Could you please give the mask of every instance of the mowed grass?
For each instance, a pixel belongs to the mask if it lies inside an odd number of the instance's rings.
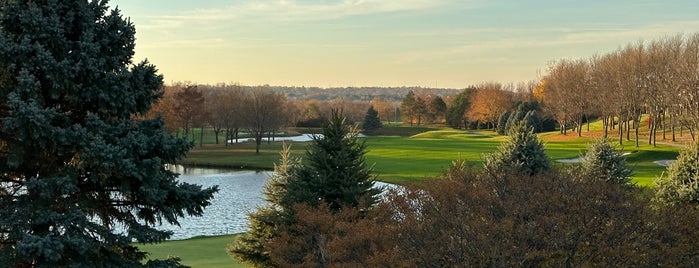
[[[247,266],[235,260],[227,254],[226,249],[235,239],[236,235],[219,236],[199,237],[185,240],[169,241],[160,244],[150,245],[137,245],[141,250],[149,253],[149,259],[166,259],[170,256],[181,257],[182,264],[197,268],[199,267],[212,268],[248,267]]]
[[[482,167],[484,155],[494,152],[506,138],[491,131],[463,131],[465,130],[407,127],[392,127],[384,132],[394,134],[390,136],[370,136],[365,138],[368,150],[366,157],[368,163],[372,165],[379,180],[398,184],[421,183],[427,179],[439,176],[454,160],[461,159],[465,160],[476,168]],[[202,147],[196,146],[181,163],[190,165],[250,169],[272,169],[274,164],[279,161],[279,153],[282,147],[282,142],[264,142],[261,146],[259,154],[255,153],[255,143],[234,144],[226,146],[222,144],[206,144]],[[654,180],[667,169],[656,164],[652,161],[676,158],[679,147],[659,144],[656,148],[642,141],[637,149],[634,141],[624,141],[624,145],[617,148],[629,154],[626,159],[635,172],[634,182],[641,186],[652,186]],[[544,141],[547,155],[553,160],[575,158],[583,154],[590,137],[577,137],[577,133],[570,132],[565,137],[556,132],[540,134],[540,138]],[[292,145],[292,154],[301,157],[305,152],[307,142],[286,142]],[[554,165],[559,166],[570,165],[553,161]],[[593,130],[598,126],[593,124]]]

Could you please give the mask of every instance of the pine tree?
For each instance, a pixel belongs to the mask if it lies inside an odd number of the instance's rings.
[[[657,181],[656,191],[656,198],[662,202],[673,204],[684,203],[691,203],[699,205],[699,142],[694,142],[679,153],[677,160],[668,167],[668,174]]]
[[[161,222],[177,223],[179,218],[188,215],[200,215],[217,189],[177,182],[176,174],[166,169],[166,164],[175,162],[183,156],[192,144],[167,134],[162,119],[139,120],[159,97],[163,79],[149,62],[132,63],[135,27],[116,10],[110,10],[105,1],[66,0],[62,1],[32,1],[0,0],[0,157],[0,267],[108,267],[141,266],[146,254],[130,244],[134,241],[141,243],[156,243],[167,239],[172,233],[153,228]],[[152,266],[178,266],[177,260],[148,262]]]
[[[622,185],[626,185],[630,183],[633,171],[627,166],[625,158],[620,151],[614,149],[606,139],[597,139],[587,144],[587,151],[581,158],[581,166],[583,179],[596,180],[605,181]]]
[[[363,133],[366,134],[371,134],[373,133],[382,127],[382,124],[379,118],[378,112],[375,110],[373,106],[370,106],[365,116],[365,118],[362,125]]]
[[[376,202],[376,196],[380,191],[374,187],[375,177],[365,160],[366,148],[364,141],[360,141],[354,128],[345,123],[345,119],[336,111],[333,111],[330,121],[323,127],[322,135],[316,136],[307,150],[304,165],[299,171],[296,178],[289,181],[286,197],[284,201],[289,206],[296,203],[304,203],[315,206],[322,202],[327,203],[332,210],[337,210],[344,206],[359,208],[367,208]]]
[[[263,194],[267,205],[258,208],[248,215],[249,223],[249,228],[247,232],[239,237],[228,249],[229,254],[241,261],[256,267],[271,267],[269,254],[264,247],[266,241],[276,235],[280,226],[284,225],[290,221],[290,208],[283,206],[282,200],[286,195],[289,180],[295,178],[297,173],[301,166],[301,159],[291,157],[291,146],[285,145],[280,153],[280,163],[275,165],[273,173],[263,187]]]
[[[532,129],[532,128],[521,122],[510,130],[508,140],[499,146],[497,151],[485,156],[484,170],[489,174],[495,175],[510,174],[519,174],[532,175],[545,172],[551,170],[550,161],[544,150],[544,146]]]

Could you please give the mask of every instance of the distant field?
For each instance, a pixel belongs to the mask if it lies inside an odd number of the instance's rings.
[[[469,131],[420,127],[391,127],[382,130],[382,136],[370,136],[365,138],[368,146],[367,162],[374,165],[374,170],[381,181],[396,183],[406,183],[421,182],[428,178],[437,176],[450,165],[453,160],[464,159],[476,167],[481,167],[484,154],[492,152],[507,138],[490,131]],[[282,142],[265,143],[261,147],[261,153],[256,155],[254,143],[233,144],[228,146],[205,143],[203,147],[196,146],[182,163],[190,165],[226,167],[248,169],[272,169],[274,163],[278,161]],[[656,160],[674,159],[680,147],[659,144],[656,148],[644,142],[640,143],[640,147],[636,149],[634,141],[625,141],[623,147],[619,147],[629,154],[627,160],[636,172],[634,182],[643,186],[652,186],[654,180],[667,169],[652,162]],[[545,142],[547,154],[554,160],[578,157],[585,149],[589,137],[578,138],[576,133],[570,132],[566,137],[554,132],[539,135]],[[293,155],[300,156],[304,155],[306,143],[295,141],[292,145]],[[593,132],[598,126],[594,123],[591,128]],[[554,162],[555,165],[567,165],[560,163]]]

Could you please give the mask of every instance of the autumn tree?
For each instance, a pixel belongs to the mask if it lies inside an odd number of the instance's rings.
[[[205,112],[205,100],[203,92],[196,86],[189,85],[174,94],[175,102],[174,108],[176,117],[177,116],[182,128],[184,137],[189,137],[191,129],[195,126],[199,126],[205,118],[204,116]]]
[[[143,262],[147,256],[132,243],[159,243],[169,238],[172,233],[156,229],[163,222],[176,224],[182,216],[200,216],[217,190],[177,181],[177,175],[165,167],[184,156],[192,144],[168,134],[161,119],[141,119],[161,95],[162,78],[154,66],[145,61],[134,64],[132,60],[135,44],[135,27],[116,10],[108,8],[107,1],[0,1],[0,67],[5,73],[0,81],[1,110],[0,147],[0,267],[179,267],[176,260]]]
[[[442,176],[418,187],[389,193],[387,199],[394,211],[394,244],[398,256],[412,267],[512,267],[523,266],[546,267],[569,267],[575,265],[596,267],[644,266],[654,263],[671,263],[665,261],[683,261],[664,257],[665,252],[656,248],[670,245],[657,242],[654,238],[658,229],[662,229],[671,238],[680,232],[653,224],[648,207],[649,199],[639,197],[639,192],[622,188],[612,184],[603,184],[577,180],[564,173],[546,172],[530,176],[523,173],[514,173],[506,177],[495,177],[475,172],[467,166],[458,162]],[[683,242],[684,249],[678,250],[676,257],[682,252],[691,254],[697,247],[689,243]],[[687,221],[683,216],[673,215],[676,220]]]
[[[393,117],[394,113],[394,109],[390,102],[387,101],[379,98],[374,98],[371,102],[371,106],[376,110],[380,119],[388,123]]]
[[[163,86],[160,90],[162,97],[157,100],[152,106],[152,107],[144,117],[147,118],[152,119],[159,116],[162,117],[165,123],[165,126],[169,133],[177,133],[180,129],[179,119],[176,114],[175,105],[175,94],[180,88],[173,86]]]
[[[513,103],[511,91],[509,92],[502,90],[502,85],[495,83],[489,83],[478,86],[474,93],[471,95],[469,100],[470,106],[466,113],[466,117],[468,117],[469,121],[478,122],[487,126],[491,129],[495,128],[498,119],[502,113],[512,109]]]

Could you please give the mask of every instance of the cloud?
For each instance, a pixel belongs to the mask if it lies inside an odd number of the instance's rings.
[[[319,21],[339,19],[352,16],[424,10],[445,6],[448,1],[440,0],[355,0],[331,1],[320,3],[309,3],[291,0],[277,0],[275,1],[250,1],[213,9],[198,9],[171,14],[150,16],[140,24],[139,28],[151,30],[166,30],[181,27],[193,23],[202,23],[221,22],[238,20],[253,21],[275,21],[279,22],[302,21]]]
[[[436,48],[420,49],[405,52],[398,55],[396,60],[400,62],[437,61],[452,58],[478,58],[485,60],[498,58],[503,59],[501,55],[515,50],[532,52],[543,56],[555,49],[571,50],[575,48],[586,47],[607,47],[612,49],[642,40],[647,42],[662,38],[679,34],[690,34],[696,32],[692,29],[699,29],[699,20],[694,21],[679,21],[635,26],[623,25],[589,25],[577,28],[554,27],[548,28],[504,28],[452,29],[442,32],[420,32],[397,34],[403,37],[414,37],[419,36],[440,39],[458,39],[457,44],[445,45]],[[586,57],[591,55],[569,55],[573,57],[581,56]],[[613,52],[609,51],[598,51],[602,53]],[[489,34],[496,37],[484,37]],[[474,36],[481,36],[478,38],[469,38]],[[557,55],[547,54],[552,57]]]

